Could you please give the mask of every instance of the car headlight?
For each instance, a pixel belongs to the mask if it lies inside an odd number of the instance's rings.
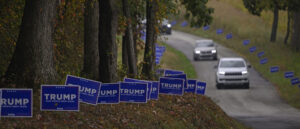
[[[200,54],[201,51],[197,50],[195,52],[196,54]]]
[[[223,71],[219,71],[218,74],[223,75],[225,75],[225,72]]]
[[[249,72],[245,71],[242,71],[242,74],[247,74]]]
[[[170,28],[171,28],[171,24],[167,24],[167,27]]]
[[[218,52],[215,50],[210,51],[213,53],[214,53]]]

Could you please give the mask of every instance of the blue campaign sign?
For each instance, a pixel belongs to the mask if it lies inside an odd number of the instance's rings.
[[[184,81],[184,89],[188,88],[187,87],[187,75],[185,74],[176,74],[174,75],[164,76],[170,78],[174,78],[183,79]]]
[[[184,81],[183,79],[171,78],[160,78],[159,89],[159,93],[162,94],[179,95],[183,95],[184,87]]]
[[[232,33],[230,33],[226,35],[226,39],[232,39],[233,38]]]
[[[285,72],[284,74],[285,78],[290,78],[294,77],[294,72]]]
[[[265,58],[260,60],[260,64],[265,64],[269,61],[267,60],[269,59]]]
[[[41,111],[79,111],[79,95],[80,97],[79,90],[79,86],[58,85],[57,85],[42,85],[41,88]]]
[[[159,49],[154,50],[156,51],[154,52],[159,53],[163,54],[164,53],[164,49],[159,48]]]
[[[187,80],[187,89],[186,87],[185,92],[190,93],[195,93],[196,86],[197,80],[189,80],[191,79]]]
[[[155,59],[156,57],[156,60],[160,60],[162,57],[162,55],[156,55]]]
[[[0,117],[32,117],[33,111],[33,100],[32,89],[3,89],[1,90],[0,91]],[[1,92],[2,90],[2,94]]]
[[[148,81],[135,79],[129,78],[124,78],[124,82],[136,82],[143,83],[147,83],[147,100],[151,99],[150,98],[151,91],[152,87],[152,82]]]
[[[155,55],[156,53],[156,57],[160,57],[163,56],[163,52],[156,52]]]
[[[156,45],[156,50],[155,48],[156,52],[165,52],[165,48],[166,49],[164,46],[160,46]]]
[[[164,74],[164,76],[167,76],[177,74],[183,74],[184,72],[183,71],[173,70],[165,69]]]
[[[161,61],[157,60],[156,59],[155,64],[160,64],[160,62]]]
[[[159,92],[159,82],[154,81],[152,82],[152,86],[151,95],[150,96],[151,100],[158,100]]]
[[[245,46],[249,44],[250,44],[250,40],[243,40],[243,45]]]
[[[176,25],[177,22],[175,20],[171,22],[172,27],[173,26]]]
[[[252,53],[256,51],[256,47],[254,46],[250,48],[249,47],[249,51]]]
[[[156,65],[160,64],[160,61],[159,60],[155,60],[155,64],[158,64]]]
[[[141,83],[125,82],[121,82],[120,85],[120,102],[124,102],[137,103],[146,103],[147,101],[147,94],[148,96],[147,89],[147,83]]]
[[[279,72],[279,67],[277,66],[273,66],[271,67],[270,68],[270,72],[272,73]]]
[[[210,27],[211,26],[207,25],[203,27],[204,32],[205,31],[210,29]]]
[[[258,58],[259,56],[259,58],[263,56],[265,53],[263,50],[261,53],[260,51],[257,55]]]
[[[181,25],[182,27],[186,27],[188,24],[188,22],[186,21],[182,22]]]
[[[84,102],[84,103],[96,105],[98,101],[98,97],[100,89],[101,83],[97,81],[87,79],[74,76],[68,75],[67,76],[67,77],[65,85],[77,85],[81,86],[79,87],[80,95],[80,99],[79,97],[80,102]]]
[[[223,33],[223,29],[217,29],[216,34],[222,34]]]
[[[292,79],[291,80],[291,84],[294,85],[299,84],[300,83],[299,78],[294,78]]]
[[[98,100],[98,104],[118,104],[120,100],[120,84],[118,83],[102,83],[99,94]]]
[[[142,35],[144,36],[141,36],[141,39],[145,41],[146,39],[146,35]]]
[[[206,83],[204,82],[197,82],[196,90],[196,94],[200,94],[204,95],[205,93],[206,87]]]

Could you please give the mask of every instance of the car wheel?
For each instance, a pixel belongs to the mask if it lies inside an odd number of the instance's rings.
[[[194,61],[197,61],[198,60],[195,56],[194,59]]]
[[[214,60],[218,60],[217,55],[214,57]]]
[[[247,83],[245,83],[244,86],[245,89],[249,89],[249,84],[250,86],[249,82]]]
[[[222,84],[218,83],[216,83],[217,90],[218,89],[222,89],[223,88]]]

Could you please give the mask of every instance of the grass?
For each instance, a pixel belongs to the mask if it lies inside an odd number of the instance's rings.
[[[294,107],[300,109],[300,89],[296,86],[292,86],[289,79],[284,79],[284,72],[289,71],[294,71],[296,76],[300,77],[300,53],[292,51],[290,45],[283,45],[284,32],[282,29],[278,29],[277,42],[273,43],[269,42],[271,27],[270,21],[271,19],[270,12],[264,12],[261,17],[254,16],[249,14],[241,4],[242,4],[241,0],[212,0],[208,2],[208,6],[215,8],[215,13],[213,14],[214,20],[209,31],[205,31],[202,29],[191,28],[189,27],[184,28],[177,25],[173,27],[178,30],[186,32],[197,35],[202,37],[214,39],[214,40],[223,45],[234,50],[241,56],[247,59],[253,65],[255,69],[261,73],[263,77],[269,80],[276,87],[279,94],[285,101]],[[263,65],[259,64],[259,59],[256,54],[261,51],[263,51],[266,53],[264,57],[268,58],[268,63]],[[280,72],[276,73],[270,73],[270,66],[280,66]],[[279,24],[280,28],[284,28],[284,22],[286,17],[280,17]],[[224,34],[220,35],[216,35],[216,29],[220,28],[224,28]],[[249,47],[256,46],[258,50],[254,53],[249,53]],[[225,34],[232,33],[233,35],[233,39],[227,40],[225,38]],[[251,40],[251,43],[247,46],[243,46],[242,43],[245,39]],[[281,14],[285,14],[282,11]]]
[[[184,71],[184,73],[186,73],[188,78],[197,78],[197,74],[194,68],[194,67],[185,55],[181,52],[168,45],[164,43],[161,44],[164,46],[166,46],[166,50],[167,50],[162,58],[161,65],[162,68],[168,69],[172,69],[177,70]]]
[[[3,128],[106,128],[113,129],[117,128],[128,129],[148,128],[151,129],[155,128],[174,129],[195,129],[199,128],[204,129],[209,128],[222,129],[226,128],[245,129],[246,127],[228,116],[210,99],[206,96],[191,94],[186,94],[182,96],[160,95],[158,101],[151,101],[145,104],[136,104],[122,103],[115,105],[99,105],[95,106],[84,104],[80,104],[80,112],[41,112],[39,107],[40,101],[39,92],[34,92],[34,114],[33,118],[19,119],[21,118],[1,118],[0,123],[0,129]],[[171,47],[164,43],[159,44],[166,46],[166,51],[161,62],[161,67],[166,68],[180,70],[184,71],[188,76],[190,78],[196,78],[196,74],[192,65],[183,53]]]

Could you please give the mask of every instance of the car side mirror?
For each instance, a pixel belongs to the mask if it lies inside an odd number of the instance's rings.
[[[248,69],[249,68],[253,67],[251,65],[247,65]]]
[[[218,66],[216,65],[215,64],[214,69],[217,69]]]

